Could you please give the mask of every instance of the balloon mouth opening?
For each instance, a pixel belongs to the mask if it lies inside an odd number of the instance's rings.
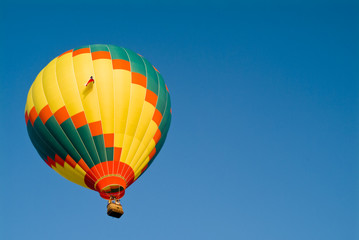
[[[108,200],[112,197],[118,199],[122,197],[124,195],[126,187],[126,182],[122,177],[116,176],[106,176],[97,181],[95,185],[95,189],[99,192],[101,197]]]
[[[120,199],[124,196],[125,192],[125,190],[123,190],[123,191],[115,193],[111,193],[99,192],[100,195],[103,199],[108,200],[115,198],[116,199]]]

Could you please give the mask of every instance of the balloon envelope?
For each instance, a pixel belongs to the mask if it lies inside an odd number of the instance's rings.
[[[118,198],[123,196],[126,188],[130,186],[148,167],[156,157],[163,145],[171,122],[171,103],[168,90],[160,73],[146,59],[130,50],[112,45],[102,45],[98,44],[77,48],[66,52],[52,60],[37,76],[29,91],[25,109],[25,118],[29,136],[38,153],[50,167],[67,179],[79,185],[99,192],[102,197],[107,199],[111,196]]]

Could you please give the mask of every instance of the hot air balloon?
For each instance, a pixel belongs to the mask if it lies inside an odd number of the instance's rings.
[[[38,74],[29,91],[25,109],[25,118],[28,134],[34,146],[41,157],[51,168],[65,178],[81,186],[98,192],[102,198],[109,200],[108,209],[108,214],[115,217],[120,217],[123,212],[118,200],[124,196],[126,189],[146,171],[162,148],[170,126],[172,110],[168,89],[159,71],[143,57],[130,50],[112,45],[95,44],[73,49],[62,54],[54,59]]]

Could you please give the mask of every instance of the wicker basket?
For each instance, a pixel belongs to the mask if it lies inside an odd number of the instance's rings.
[[[107,213],[108,215],[116,218],[120,218],[124,213],[123,209],[121,205],[116,203],[109,203],[107,206]]]

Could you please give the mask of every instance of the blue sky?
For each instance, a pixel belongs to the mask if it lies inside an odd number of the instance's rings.
[[[0,239],[97,239],[103,238],[134,239],[241,239],[250,240],[355,239],[359,237],[358,174],[358,126],[359,6],[353,1],[294,1],[290,3],[279,1],[243,3],[234,1],[210,2],[205,3],[185,1],[177,5],[166,2],[126,4],[104,1],[79,1],[75,4],[35,2],[31,4],[18,4],[3,3],[0,7],[1,44],[0,73],[0,101],[2,105],[0,174],[1,178]],[[164,147],[148,171],[128,189],[122,203],[126,214],[119,220],[107,217],[105,201],[94,192],[68,182],[53,171],[38,156],[27,135],[24,118],[24,109],[27,93],[38,72],[54,57],[72,48],[95,43],[112,44],[128,48],[143,55],[161,72],[171,93],[173,115],[171,127]]]

